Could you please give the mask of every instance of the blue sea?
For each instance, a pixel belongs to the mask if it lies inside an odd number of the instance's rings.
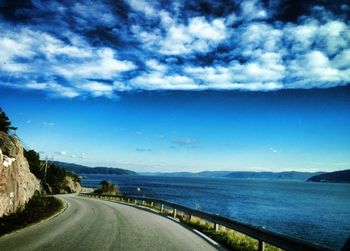
[[[316,183],[303,182],[299,181],[251,180],[220,178],[200,178],[136,176],[96,175],[87,175],[87,178],[81,181],[84,186],[96,187],[101,180],[107,180],[117,184],[123,194],[130,195],[151,197],[166,200],[207,212],[217,214],[265,228],[270,230],[324,245],[336,250],[341,248],[350,235],[350,184]],[[141,191],[136,190],[141,187]]]

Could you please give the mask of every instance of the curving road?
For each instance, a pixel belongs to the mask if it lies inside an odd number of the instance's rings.
[[[64,212],[53,218],[11,234],[0,238],[0,250],[61,250],[124,250],[213,250],[218,250],[193,232],[171,220],[151,212],[122,204],[94,199],[79,197],[75,195],[61,195],[57,197],[67,202],[69,206]]]

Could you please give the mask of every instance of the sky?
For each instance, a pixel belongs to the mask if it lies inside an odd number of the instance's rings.
[[[127,168],[136,171],[190,171],[213,170],[278,171],[292,170],[305,171],[330,171],[350,168],[350,5],[348,1],[293,1],[289,0],[201,1],[76,1],[0,0],[0,105],[18,128],[17,134],[27,148],[33,148],[41,153],[41,157],[93,166],[106,166]]]

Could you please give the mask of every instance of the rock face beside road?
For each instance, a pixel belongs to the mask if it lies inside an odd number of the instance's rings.
[[[81,192],[81,186],[79,182],[75,181],[74,180],[72,176],[67,175],[65,178],[65,185],[66,183],[65,189],[60,193],[77,193]]]
[[[30,171],[28,163],[23,154],[23,148],[19,140],[12,136],[7,135],[6,133],[0,132],[0,217],[17,211],[17,210],[25,205],[37,190],[40,190],[40,182]]]

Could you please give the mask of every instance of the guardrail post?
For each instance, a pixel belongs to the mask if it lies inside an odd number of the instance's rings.
[[[145,201],[143,199],[142,201],[142,205],[145,205]]]
[[[216,223],[214,223],[214,229],[216,233],[219,229],[219,225]]]
[[[150,206],[153,207],[153,203],[154,205],[153,201],[151,201]]]
[[[176,208],[174,208],[173,211],[173,217],[176,218]]]
[[[261,240],[259,240],[258,247],[258,251],[264,251],[264,242]]]
[[[161,203],[160,212],[163,212],[164,210],[164,205],[162,204]]]
[[[130,198],[128,198],[127,202],[130,203]]]

